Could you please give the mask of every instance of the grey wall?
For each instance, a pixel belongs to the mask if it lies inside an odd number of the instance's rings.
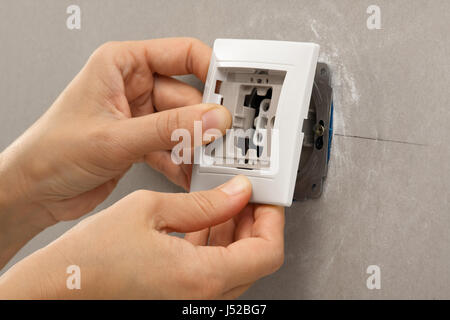
[[[104,41],[139,39],[173,36],[195,36],[212,45],[215,38],[246,38],[318,42],[321,46],[320,60],[330,64],[334,76],[336,126],[328,179],[325,192],[320,200],[294,204],[287,212],[285,264],[279,272],[258,282],[243,297],[250,298],[450,298],[450,193],[449,102],[450,65],[449,58],[450,2],[446,0],[427,1],[423,0],[267,1],[132,1],[0,0],[0,149],[4,148],[37,119],[81,68],[92,51]],[[120,183],[117,189],[99,209],[104,208],[134,190],[144,188],[165,191],[180,190],[143,164],[134,167]],[[57,237],[72,226],[74,222],[56,225],[38,236],[19,252],[3,272],[14,263]],[[79,4],[82,11],[82,28],[78,32],[66,29],[66,9],[69,4]],[[366,26],[366,9],[371,4],[380,5],[382,15],[382,30],[369,31]],[[381,268],[381,290],[368,290],[366,286],[366,268],[373,263]]]

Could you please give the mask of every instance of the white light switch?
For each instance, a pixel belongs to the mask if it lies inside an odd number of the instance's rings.
[[[252,184],[253,190],[250,202],[271,204],[291,206],[303,140],[302,126],[308,112],[319,49],[318,44],[308,43],[276,41],[219,39],[214,42],[213,52],[203,95],[203,102],[223,104],[232,114],[232,129],[222,138],[218,139],[206,146],[196,148],[196,158],[198,163],[194,164],[191,185],[191,192],[213,188],[225,182],[234,176],[240,174],[247,176]]]

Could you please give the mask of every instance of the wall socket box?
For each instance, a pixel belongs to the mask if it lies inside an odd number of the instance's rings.
[[[278,41],[219,39],[214,42],[213,52],[203,95],[203,102],[221,104],[228,108],[232,116],[232,129],[222,138],[217,139],[206,146],[195,148],[197,163],[194,164],[191,183],[191,191],[205,190],[216,187],[239,174],[247,176],[252,184],[253,190],[250,202],[291,206],[304,135],[302,131],[303,121],[307,118],[319,49],[318,44],[308,43]]]

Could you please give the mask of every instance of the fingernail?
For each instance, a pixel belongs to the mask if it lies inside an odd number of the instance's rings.
[[[240,175],[235,177],[228,181],[224,184],[220,186],[219,187],[220,190],[231,196],[233,196],[246,191],[246,190],[249,186],[249,180],[243,176]]]
[[[223,107],[215,107],[202,115],[202,127],[203,131],[214,128],[219,130],[224,131],[229,127],[230,123],[230,116],[228,111]]]

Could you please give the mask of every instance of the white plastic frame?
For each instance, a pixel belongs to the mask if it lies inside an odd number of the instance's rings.
[[[250,202],[288,206],[292,204],[293,195],[303,139],[302,126],[308,112],[316,66],[319,52],[319,45],[311,43],[255,40],[216,39],[213,50],[203,96],[203,103],[221,103],[221,95],[215,93],[216,80],[225,80],[220,68],[245,68],[263,70],[284,71],[286,72],[277,107],[272,141],[273,141],[269,168],[250,170],[207,164],[204,158],[205,147],[195,149],[196,157],[200,163],[193,166],[191,185],[191,191],[211,189],[227,181],[236,175],[241,174],[246,175],[252,184],[253,190]]]

